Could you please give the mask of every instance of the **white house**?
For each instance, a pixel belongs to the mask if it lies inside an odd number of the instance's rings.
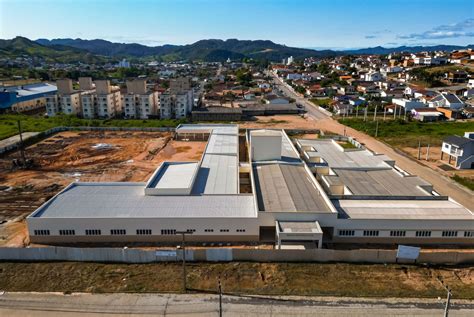
[[[288,73],[286,79],[289,80],[297,80],[302,79],[302,75],[298,73]]]
[[[448,107],[452,109],[460,109],[464,107],[465,105],[455,94],[449,93],[442,93],[427,103],[431,107]]]
[[[448,163],[451,163],[452,158],[456,159],[455,160],[454,164],[457,169],[474,169],[474,132],[465,132],[465,134],[463,137],[455,135],[449,136],[443,141],[441,159],[443,159],[443,154],[448,154]]]
[[[383,79],[383,77],[381,73],[379,72],[374,72],[373,71],[366,73],[364,76],[364,80],[367,81],[379,81]]]
[[[416,99],[412,99],[398,98],[393,98],[392,101],[392,103],[405,109],[405,111],[410,111],[415,108],[421,108],[426,107],[426,104]]]

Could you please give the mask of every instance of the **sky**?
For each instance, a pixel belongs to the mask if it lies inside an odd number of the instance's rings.
[[[190,44],[202,39],[224,39],[233,38],[249,40],[264,39],[295,47],[342,49],[378,46],[391,47],[405,45],[433,45],[442,44],[465,45],[474,43],[474,0],[272,0],[75,0],[0,0],[0,38],[7,39],[23,36],[34,40],[40,38],[72,38],[93,39],[100,38],[114,42],[143,44],[153,46],[168,44]]]

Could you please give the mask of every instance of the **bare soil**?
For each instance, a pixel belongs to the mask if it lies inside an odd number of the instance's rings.
[[[173,140],[171,133],[125,132],[61,132],[26,149],[26,157],[34,160],[35,166],[29,169],[21,170],[13,170],[11,160],[19,157],[18,151],[0,159],[0,221],[5,223],[0,225],[0,246],[19,246],[24,245],[26,237],[25,224],[21,220],[70,183],[75,181],[94,182],[145,182],[162,161],[194,161],[199,160],[204,150],[205,142],[190,142]],[[14,233],[18,233],[20,237],[15,237]]]
[[[474,269],[470,267],[428,267],[409,265],[372,265],[300,263],[253,263],[234,262],[230,263],[188,263],[187,272],[188,289],[199,291],[215,291],[219,277],[225,293],[282,295],[313,295],[367,297],[444,297],[446,293],[440,279],[452,289],[453,298],[474,299]],[[23,291],[94,292],[182,292],[182,269],[180,263],[140,264],[115,264],[56,262],[54,263],[0,263],[0,289],[7,291]]]

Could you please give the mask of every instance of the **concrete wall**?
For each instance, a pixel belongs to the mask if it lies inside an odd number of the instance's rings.
[[[375,249],[365,250],[337,250],[323,249],[301,250],[266,250],[219,248],[208,248],[206,249],[186,249],[186,260],[191,261],[228,262],[233,261],[268,262],[338,262],[361,263],[413,263],[413,261],[396,260],[396,250],[379,250]],[[88,262],[150,263],[155,262],[178,261],[182,260],[182,251],[174,249],[162,250],[149,250],[118,248],[80,248],[58,247],[48,247],[44,248],[0,248],[0,261],[65,261]],[[443,252],[430,252],[422,251],[416,263],[447,264],[474,264],[474,253],[470,252],[449,251]]]

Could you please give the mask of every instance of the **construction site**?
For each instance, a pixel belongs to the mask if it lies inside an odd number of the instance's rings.
[[[26,228],[24,218],[67,185],[75,181],[98,182],[122,182],[131,181],[144,182],[153,172],[158,164],[166,160],[193,161],[199,159],[205,147],[205,142],[190,142],[173,140],[170,132],[114,132],[110,131],[92,132],[87,131],[58,133],[40,142],[25,149],[25,156],[34,163],[29,169],[14,169],[11,161],[21,159],[20,151],[14,151],[0,158],[0,224],[0,246],[23,246],[28,244]]]

